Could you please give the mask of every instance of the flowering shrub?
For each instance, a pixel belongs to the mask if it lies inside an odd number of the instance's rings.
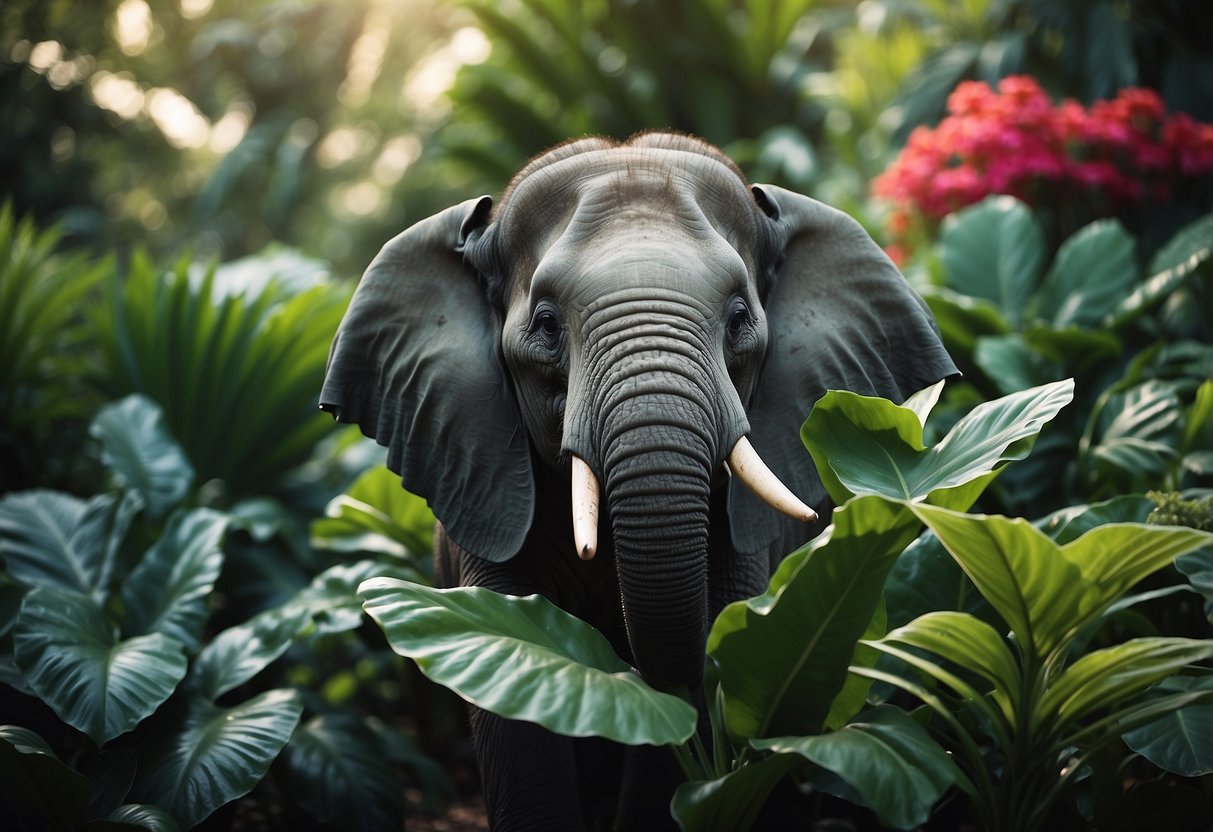
[[[1144,202],[1167,202],[1182,179],[1213,170],[1213,125],[1197,122],[1184,113],[1168,114],[1158,93],[1144,88],[1124,88],[1114,100],[1096,102],[1088,109],[1071,99],[1055,105],[1033,78],[1015,75],[1001,80],[996,91],[984,82],[962,82],[948,98],[948,115],[936,128],[917,127],[894,163],[872,183],[873,194],[893,204],[887,225],[894,240],[894,253],[918,231],[930,228],[944,216],[993,194],[1010,194],[1039,209],[1057,209],[1062,203],[1073,216],[1074,226],[1098,217],[1119,215]]]

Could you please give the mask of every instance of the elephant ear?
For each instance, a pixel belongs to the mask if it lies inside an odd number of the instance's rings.
[[[769,334],[766,363],[749,411],[751,441],[760,455],[789,488],[823,515],[816,529],[774,512],[737,481],[730,486],[729,507],[734,548],[747,554],[766,550],[773,562],[804,542],[826,522],[832,507],[798,431],[814,405],[829,389],[843,389],[902,402],[919,389],[959,373],[941,341],[939,331],[929,310],[891,261],[853,218],[816,200],[773,186],[755,187],[755,198],[786,236],[784,255],[765,303]]]
[[[464,263],[463,247],[469,234],[478,232],[492,203],[488,197],[470,200],[417,223],[387,243],[365,272],[332,344],[319,406],[343,422],[358,423],[363,433],[388,448],[387,467],[401,475],[404,487],[426,499],[452,540],[469,553],[494,561],[507,560],[519,550],[532,520],[534,498],[530,453],[513,393],[499,357],[500,324],[475,271]]]

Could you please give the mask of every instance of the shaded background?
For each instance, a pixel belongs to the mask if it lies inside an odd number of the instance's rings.
[[[474,193],[497,193],[517,166],[550,144],[591,132],[623,138],[640,129],[664,127],[695,133],[725,148],[755,180],[774,181],[862,213],[869,180],[884,168],[914,125],[938,121],[947,95],[959,81],[1032,73],[1051,94],[1091,102],[1134,84],[1158,89],[1170,109],[1213,120],[1213,26],[1203,0],[1048,2],[1044,0],[788,0],[516,0],[460,3],[435,0],[351,0],[347,2],[199,0],[11,0],[0,13],[0,189],[20,213],[63,225],[72,242],[98,249],[146,246],[156,255],[185,251],[229,260],[280,240],[335,265],[339,275],[356,275],[385,239],[418,219]]]

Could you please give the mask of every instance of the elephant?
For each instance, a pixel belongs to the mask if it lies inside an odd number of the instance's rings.
[[[645,132],[622,142],[604,138],[575,139],[535,157],[511,180],[498,204],[489,196],[470,199],[412,225],[386,244],[364,273],[332,344],[319,406],[387,447],[387,465],[430,504],[437,519],[435,572],[439,582],[543,596],[597,628],[657,688],[689,691],[702,702],[706,633],[725,604],[761,593],[779,559],[826,527],[832,507],[798,432],[815,401],[834,388],[902,401],[915,391],[957,373],[928,308],[858,222],[834,208],[775,185],[751,185],[731,158],[704,140],[676,133]],[[661,828],[672,824],[668,805],[679,774],[667,749],[618,749],[601,741],[573,740],[473,709],[470,724],[493,829]]]

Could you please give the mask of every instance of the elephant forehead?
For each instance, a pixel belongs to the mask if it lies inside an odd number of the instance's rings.
[[[581,226],[580,234],[619,217],[672,219],[687,228],[710,227],[737,245],[747,244],[755,234],[757,222],[752,198],[744,183],[733,170],[714,158],[691,152],[665,149],[624,146],[582,153],[543,167],[515,184],[497,215],[510,240],[555,240],[570,223]]]
[[[576,306],[584,307],[603,297],[622,290],[645,290],[691,296],[714,307],[745,286],[750,278],[750,266],[734,247],[709,227],[693,234],[666,219],[649,218],[645,221],[630,221],[625,217],[618,217],[587,230],[576,222],[544,253],[532,277],[531,293],[533,297],[554,296]]]

